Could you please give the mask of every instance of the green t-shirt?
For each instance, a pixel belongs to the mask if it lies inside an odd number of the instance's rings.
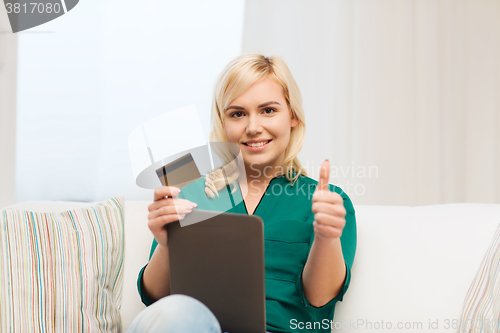
[[[325,305],[319,308],[310,305],[304,295],[301,280],[304,267],[314,238],[312,204],[312,197],[318,182],[306,176],[300,175],[293,186],[283,174],[272,179],[253,214],[262,218],[264,222],[265,256],[266,320],[268,331],[275,332],[330,332],[336,303],[342,300],[350,282],[351,271],[356,249],[356,229],[355,212],[350,199],[339,187],[329,184],[329,189],[340,194],[344,200],[344,206],[346,210],[346,223],[340,239],[347,272],[343,287],[338,295]],[[179,198],[184,198],[198,204],[197,210],[226,211],[230,213],[248,214],[237,181],[235,191],[228,186],[219,192],[219,197],[209,199],[204,192],[204,177],[182,188]],[[139,274],[137,286],[143,303],[147,305],[151,304],[142,291],[142,277],[145,265]],[[152,245],[150,259],[158,243],[154,240]]]

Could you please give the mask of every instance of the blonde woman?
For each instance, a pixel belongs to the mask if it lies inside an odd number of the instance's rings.
[[[139,292],[144,303],[149,306],[131,323],[130,332],[156,331],[161,332],[220,332],[220,325],[207,307],[193,298],[181,295],[170,295],[167,234],[165,225],[182,219],[194,209],[217,210],[218,195],[226,191],[246,193],[243,201],[227,212],[259,215],[264,221],[266,289],[266,322],[268,332],[331,332],[336,302],[342,300],[350,281],[350,273],[356,249],[356,225],[353,205],[348,197],[340,188],[328,183],[330,166],[328,161],[322,163],[319,182],[307,176],[297,158],[305,136],[305,121],[299,89],[285,63],[279,57],[266,57],[256,53],[235,58],[225,69],[216,85],[212,113],[211,141],[235,143],[241,149],[244,166],[229,163],[223,170],[217,170],[184,188],[164,187],[155,190],[154,201],[149,207],[149,227],[155,238],[149,263],[140,271],[138,282]],[[239,167],[245,167],[241,173]]]

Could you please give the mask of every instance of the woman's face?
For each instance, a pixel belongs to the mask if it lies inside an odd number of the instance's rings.
[[[289,143],[291,128],[297,126],[298,120],[292,118],[291,112],[286,102],[281,86],[270,78],[255,83],[244,93],[230,103],[224,112],[225,131],[228,141],[236,144],[240,147],[245,164],[252,167],[252,170],[262,170],[268,175],[274,170],[263,170],[267,165],[274,168],[282,165],[285,155],[285,150]]]

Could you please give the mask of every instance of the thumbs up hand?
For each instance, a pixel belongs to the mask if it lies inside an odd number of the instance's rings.
[[[343,204],[343,198],[338,193],[329,191],[329,183],[330,165],[328,160],[325,160],[321,166],[320,176],[318,184],[312,198],[312,211],[314,214],[314,220],[313,225],[316,238],[333,240],[340,237],[346,222],[345,219],[346,211]]]

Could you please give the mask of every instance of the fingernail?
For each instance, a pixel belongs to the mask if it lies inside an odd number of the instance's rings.
[[[195,203],[193,203],[193,207],[197,207],[199,206]]]
[[[181,189],[179,188],[175,188],[174,191],[177,195],[178,194],[181,192]]]
[[[179,216],[181,219],[185,218],[186,214],[179,214]]]

